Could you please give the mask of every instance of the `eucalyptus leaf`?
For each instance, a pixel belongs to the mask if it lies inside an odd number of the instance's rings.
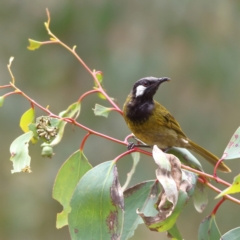
[[[183,240],[183,239],[175,223],[172,228],[168,230],[168,237],[172,239],[173,240]]]
[[[108,108],[98,104],[95,104],[95,108],[93,110],[95,115],[98,116],[102,116],[107,118],[109,114],[109,113],[111,110],[111,108]]]
[[[42,44],[42,42],[36,41],[32,39],[28,39],[30,44],[27,48],[30,50],[35,50],[39,48]]]
[[[167,152],[173,154],[184,164],[198,170],[203,171],[203,169],[201,164],[198,160],[191,152],[186,149],[177,147],[171,147],[173,148],[169,148]]]
[[[166,195],[166,199],[164,198],[167,202],[168,201],[172,203],[172,208],[174,208],[177,202],[178,196],[178,191],[180,183],[182,178],[181,165],[180,161],[177,158],[170,154],[166,154],[155,145],[152,152],[153,153],[153,157],[158,167],[156,170],[156,175],[159,182],[164,190],[164,195]],[[174,161],[174,164],[171,164],[172,161]],[[176,169],[172,169],[173,166]]]
[[[204,183],[198,182],[197,181],[195,188],[195,190],[193,196],[193,200],[194,206],[197,211],[201,213],[206,207],[208,203],[208,198],[206,186]]]
[[[123,208],[124,210],[123,194],[119,182],[117,169],[114,161],[107,161],[89,170],[80,180],[75,189],[70,203],[71,211],[68,216],[68,221],[70,233],[73,240],[98,239],[106,240],[119,239],[121,235],[123,224]]]
[[[6,97],[2,96],[0,98],[0,107],[3,106],[3,105],[5,98]]]
[[[182,211],[185,205],[188,200],[188,194],[184,191],[181,190],[180,189],[177,203],[170,216],[166,217],[165,213],[162,217],[162,214],[160,213],[156,214],[158,215],[152,216],[150,217],[139,211],[137,212],[142,218],[149,229],[153,231],[164,232],[170,230],[174,225],[179,215]]]
[[[20,126],[23,131],[24,132],[28,132],[29,130],[28,125],[29,127],[29,124],[33,123],[35,116],[35,112],[33,108],[31,108],[25,112],[21,117],[20,122]]]
[[[239,158],[240,156],[240,126],[235,132],[229,142],[223,154],[222,159],[226,159],[224,160]]]
[[[210,215],[207,217],[201,222],[198,233],[198,240],[215,240],[220,239],[221,235],[219,230],[217,224],[216,225],[215,215]]]
[[[231,186],[230,186],[224,190],[219,194],[218,194],[216,198],[218,198],[224,196],[228,194],[232,194],[240,192],[240,174],[238,175],[235,177],[234,176],[234,180]]]
[[[130,171],[127,175],[127,178],[123,186],[122,185],[122,190],[125,191],[125,190],[129,184],[133,175],[135,172],[135,171],[140,159],[140,153],[138,152],[135,152],[131,153],[131,155],[133,160],[133,164],[132,167]]]
[[[83,153],[82,151],[78,150],[69,157],[63,164],[58,172],[57,177],[56,177],[53,189],[53,198],[59,202],[60,202],[63,207],[63,211],[62,212],[57,214],[57,218],[56,227],[60,228],[68,224],[68,213],[71,211],[70,202],[72,195],[77,184],[83,175],[92,168],[91,164],[88,161],[86,157]]]
[[[13,163],[13,170],[11,171],[12,173],[19,172],[31,172],[30,168],[30,164],[31,158],[28,153],[28,150],[29,142],[33,136],[33,132],[32,131],[28,131],[30,132],[25,133],[17,138],[13,141],[10,147],[10,151],[11,157],[10,159]]]
[[[57,119],[51,119],[51,124],[53,127],[57,127],[58,131],[57,135],[50,144],[52,146],[54,146],[58,144],[61,140],[63,136],[65,127],[67,123],[66,121]],[[71,104],[67,109],[59,113],[59,116],[63,118],[71,118],[75,119],[79,116],[80,112],[81,106],[79,102],[74,102],[76,103]]]
[[[238,228],[232,229],[226,233],[221,237],[221,240],[239,240],[240,232],[240,227],[236,227]]]
[[[156,203],[158,195],[160,191],[159,190],[158,184],[154,181],[147,181],[138,184],[124,191],[124,202],[125,206],[124,223],[121,239],[121,240],[125,240],[128,239],[134,235],[134,231],[135,231],[139,224],[143,223],[142,219],[141,218],[136,212],[137,209],[141,209],[142,212],[148,216],[153,216],[158,213],[157,212],[156,208],[155,210],[154,204]]]
[[[100,71],[95,71],[95,73],[94,71],[95,75],[97,78],[100,84],[102,84],[103,80],[103,73]]]
[[[76,103],[71,104],[67,109],[59,113],[59,116],[63,118],[72,118],[76,119],[79,115],[80,114],[81,104],[78,102],[74,102]]]

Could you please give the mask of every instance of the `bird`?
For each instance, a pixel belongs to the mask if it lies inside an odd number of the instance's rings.
[[[166,150],[172,147],[176,147],[185,148],[194,152],[200,155],[210,163],[215,166],[219,159],[218,157],[192,141],[187,137],[181,128],[180,125],[167,109],[154,99],[153,97],[162,83],[170,81],[170,78],[166,77],[159,78],[153,77],[144,77],[135,82],[135,83],[123,106],[123,116],[128,127],[135,137],[138,140],[147,146],[153,147],[151,146],[157,145],[161,150]],[[218,166],[218,170],[225,172],[232,172],[222,161]]]

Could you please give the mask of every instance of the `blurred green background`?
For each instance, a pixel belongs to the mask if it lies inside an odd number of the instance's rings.
[[[91,69],[101,70],[104,74],[104,87],[121,107],[135,80],[145,76],[170,77],[173,81],[162,86],[156,97],[175,116],[188,136],[220,157],[230,138],[239,125],[240,55],[240,1],[211,0],[194,1],[186,0],[180,1],[174,0],[124,1],[84,0],[86,1],[44,0],[28,1],[4,0],[0,4],[0,85],[8,84],[11,79],[6,66],[10,57],[15,56],[12,68],[18,87],[43,106],[49,105],[53,113],[58,113],[77,100],[81,94],[92,88],[93,82],[91,77],[69,52],[57,45],[47,45],[35,51],[27,51],[28,38],[43,41],[49,39],[43,24],[47,19],[45,9],[49,8],[51,15],[51,30],[64,42],[70,46],[77,45],[77,53],[81,56]],[[35,240],[70,239],[67,226],[59,230],[55,228],[56,215],[63,208],[51,197],[53,183],[58,170],[71,153],[77,150],[85,132],[75,127],[68,126],[62,143],[54,148],[56,155],[51,159],[41,158],[39,144],[30,147],[32,174],[11,174],[12,164],[9,160],[9,146],[14,139],[21,134],[19,123],[20,115],[29,108],[29,104],[22,96],[11,96],[6,99],[0,111],[1,157],[0,180],[0,239],[9,240]],[[79,121],[96,130],[123,140],[129,132],[122,117],[115,113],[111,113],[108,119],[94,116],[92,109],[95,103],[109,105],[93,95],[83,100]],[[216,193],[209,192],[210,203],[204,213],[200,214],[195,211],[191,199],[178,220],[178,226],[185,240],[197,239],[198,227],[202,219],[209,214],[217,202],[214,198]],[[124,151],[126,148],[91,135],[83,151],[93,165],[112,159]],[[219,211],[216,217],[222,233],[239,225],[239,207],[226,201]],[[151,158],[143,156],[131,184],[135,184],[146,179],[154,179],[155,165]],[[167,239],[165,235],[151,232],[143,225],[137,229],[132,240],[153,239]],[[131,164],[131,157],[126,157],[119,162],[120,179],[123,183]],[[219,175],[231,183],[233,176],[239,173],[240,162],[235,161],[228,164],[233,170],[233,174]],[[203,162],[204,169],[211,173],[213,168]],[[7,91],[1,90],[0,96]],[[38,110],[39,115],[44,114]]]

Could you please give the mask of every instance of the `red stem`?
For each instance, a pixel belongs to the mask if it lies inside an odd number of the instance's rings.
[[[80,98],[78,100],[79,103],[82,102],[83,98],[84,98],[89,95],[93,93],[96,93],[100,91],[96,89],[92,90],[91,90],[87,92],[80,96]]]
[[[80,147],[80,151],[82,151],[86,141],[91,134],[89,131],[84,137],[81,143]]]
[[[125,142],[108,136],[101,133],[95,131],[77,122],[76,121],[76,120],[69,118],[62,118],[52,113],[49,109],[45,108],[36,102],[24,93],[21,90],[17,89],[19,91],[9,93],[4,95],[4,96],[14,94],[20,94],[26,98],[32,104],[36,106],[48,114],[49,114],[49,116],[54,118],[61,119],[67,122],[72,123],[75,125],[80,127],[84,129],[88,132],[95,135],[102,137],[114,142],[119,143],[123,145],[127,145],[126,144]]]
[[[182,168],[188,170],[197,174],[201,176],[203,176],[207,178],[214,179],[214,180],[217,179],[213,176],[204,172],[202,172],[198,170],[192,168],[188,166],[182,164]],[[220,183],[228,187],[232,185],[227,182],[219,178],[218,179],[218,183]]]
[[[9,96],[12,95],[17,94],[21,94],[21,92],[10,92],[3,95],[4,98]]]
[[[69,123],[71,123],[85,130],[90,133],[109,140],[123,145],[125,145],[127,144],[123,141],[113,138],[109,136],[93,130],[79,123],[75,120],[71,118],[62,118],[56,115],[52,114],[49,116],[51,117],[63,120]]]
[[[31,108],[34,109],[34,105],[32,101],[30,104],[31,104]]]
[[[106,93],[102,87],[96,76],[96,74],[99,72],[94,72],[90,70],[90,69],[74,50],[72,49],[68,46],[59,40],[57,39],[59,41],[55,41],[55,43],[57,43],[63,46],[64,47],[73,54],[85,69],[90,73],[97,85],[99,90],[106,98],[112,106],[118,110],[121,115],[122,115],[122,111],[121,110],[117,105]]]
[[[224,198],[222,198],[217,204],[213,210],[211,214],[214,215],[216,215],[216,213],[218,209],[221,205],[226,199]]]
[[[227,199],[235,203],[240,205],[240,200],[237,199],[229,195],[225,195],[223,198]],[[221,190],[217,188],[208,182],[205,182],[206,185],[213,190],[218,193],[221,193]]]
[[[216,164],[214,168],[214,174],[213,175],[217,182],[218,180],[217,171],[219,164],[224,160],[222,158],[220,159],[219,160]]]
[[[0,89],[12,87],[11,85],[2,85],[4,86],[0,86]]]
[[[129,134],[128,137],[127,135],[124,141],[127,145],[128,144],[128,140],[129,138],[133,138],[133,134]]]
[[[99,82],[99,89],[100,91],[113,106],[122,116],[123,114],[122,110],[118,107],[116,103],[114,103],[114,102],[105,92],[100,84]],[[98,81],[96,77],[94,77],[95,81]]]
[[[134,149],[129,150],[121,154],[114,159],[114,161],[116,164],[118,160],[127,155],[133,152],[136,152],[138,150],[134,148]]]
[[[111,111],[115,111],[121,114],[122,116],[123,113],[121,112],[123,111],[115,108],[110,108]]]

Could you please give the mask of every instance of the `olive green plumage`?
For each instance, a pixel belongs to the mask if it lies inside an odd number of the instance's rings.
[[[213,165],[215,165],[219,159],[211,153],[190,140],[184,133],[175,118],[170,114],[168,110],[159,103],[153,99],[153,97],[161,83],[170,80],[169,78],[161,78],[147,77],[139,80],[135,83],[131,92],[127,98],[123,108],[123,116],[129,128],[136,137],[137,139],[150,146],[156,145],[162,149],[166,149],[170,147],[183,147],[193,151],[200,155]],[[231,171],[222,161],[218,167],[219,171],[227,172]]]

